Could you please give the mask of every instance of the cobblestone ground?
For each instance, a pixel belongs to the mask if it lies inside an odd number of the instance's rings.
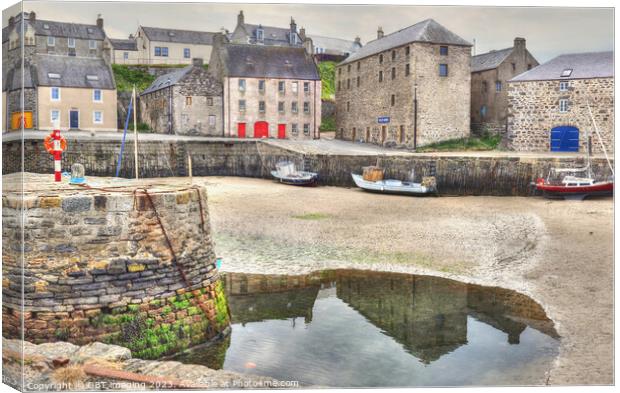
[[[540,198],[495,197],[419,198],[370,194],[354,189],[326,187],[298,188],[257,179],[208,177],[193,179],[198,183],[206,183],[209,194],[209,206],[218,255],[223,257],[223,271],[300,274],[319,269],[347,267],[437,275],[480,284],[500,286],[525,293],[541,303],[562,337],[560,354],[551,370],[541,369],[533,384],[612,384],[613,377],[613,200],[607,199],[584,201],[551,201]]]

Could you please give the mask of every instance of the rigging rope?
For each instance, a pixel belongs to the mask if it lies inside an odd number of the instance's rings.
[[[591,121],[593,124],[596,133],[602,148],[603,152],[611,171],[613,177],[614,175],[615,177],[614,170],[613,165],[612,165],[607,153],[606,149],[599,131],[589,103],[589,100],[586,100],[586,103],[590,117]]]

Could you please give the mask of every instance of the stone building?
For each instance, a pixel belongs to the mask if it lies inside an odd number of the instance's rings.
[[[557,57],[509,80],[508,97],[509,116],[506,143],[511,149],[522,151],[576,151],[585,152],[587,148],[587,135],[591,137],[593,152],[602,152],[601,143],[595,132],[588,108],[588,102],[601,136],[604,146],[609,152],[614,150],[614,63],[613,52],[589,53],[566,54]]]
[[[253,44],[275,46],[297,46],[302,47],[303,41],[297,30],[297,25],[292,17],[288,28],[284,28],[269,26],[264,26],[261,24],[249,24],[245,22],[243,11],[240,11],[237,17],[237,24],[234,30],[227,37],[231,43],[240,44]]]
[[[145,90],[141,93],[139,102],[140,108],[141,120],[150,126],[153,131],[160,133],[186,135],[223,136],[223,128],[222,85],[204,68],[202,59],[193,59],[193,64],[170,73],[160,76]]]
[[[107,37],[104,44],[109,49],[108,51],[109,55],[107,61],[112,64],[139,64],[140,58],[140,52],[138,51],[136,41],[131,34],[128,39],[114,39]]]
[[[301,28],[299,33],[302,40],[309,38],[312,40],[313,48],[313,54],[318,61],[342,61],[351,54],[354,53],[362,47],[361,40],[358,36],[353,40],[347,40],[339,38],[329,37],[317,35],[310,35],[306,36],[304,28]]]
[[[450,139],[467,137],[470,132],[470,91],[471,83],[470,60],[471,44],[433,20],[429,19],[385,36],[381,27],[377,33],[377,39],[369,42],[338,65],[336,73],[336,138],[351,140],[390,146],[415,147]]]
[[[35,12],[23,12],[9,19],[8,27],[3,28],[3,116],[3,131],[21,129],[22,124],[25,128],[50,129],[55,118],[60,120],[61,129],[104,130],[116,130],[116,90],[111,70],[106,62],[105,35],[103,28],[103,20],[99,15],[95,25],[90,25],[42,20],[37,19]],[[23,91],[24,106],[20,105]]]
[[[215,33],[211,32],[172,29],[153,27],[139,26],[135,37],[139,64],[192,64],[192,58],[199,58],[208,59],[211,53],[213,44],[212,40]]]
[[[210,71],[222,82],[224,109],[224,136],[243,138],[249,137],[264,138],[318,139],[321,119],[321,81],[317,67],[312,57],[304,47],[271,46],[263,45],[226,43],[221,34],[216,41],[210,62]]]
[[[513,77],[537,66],[538,62],[526,48],[526,39],[516,37],[514,41],[514,46],[506,49],[492,51],[472,57],[471,94],[471,121],[472,131],[477,132],[487,131],[492,132],[505,132],[507,127],[508,96],[506,82]]]

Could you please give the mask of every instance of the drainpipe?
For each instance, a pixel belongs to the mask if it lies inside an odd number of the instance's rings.
[[[172,123],[173,119],[172,114],[172,86],[169,86],[169,104],[168,123],[168,133],[171,134],[172,134]],[[168,80],[168,83],[170,83],[170,80]]]
[[[228,102],[227,106],[228,114],[228,136],[231,137],[232,137],[231,126],[231,109],[230,104],[231,106],[230,99],[230,77],[227,78],[228,92],[227,98]]]
[[[414,86],[414,133],[413,137],[414,151],[417,147],[417,118],[418,110],[417,89],[417,82]]]
[[[316,104],[317,100],[316,93],[316,79],[313,84],[314,94],[313,92],[313,97],[314,123],[314,138],[312,139],[320,139],[320,131],[318,127],[317,126],[317,111]],[[318,133],[318,138],[317,136]]]

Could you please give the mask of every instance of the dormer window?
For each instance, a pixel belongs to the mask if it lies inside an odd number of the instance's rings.
[[[47,30],[49,30],[50,26],[49,28],[49,24],[45,23],[44,25],[43,23],[43,28]]]
[[[89,34],[91,34],[95,31],[91,28],[87,28],[88,35]]]
[[[86,78],[89,81],[98,81],[99,79],[97,75],[87,75]]]
[[[564,69],[561,74],[561,77],[570,77],[572,73],[573,70],[571,69]]]
[[[48,73],[48,78],[53,79],[60,79],[60,74],[56,73]]]
[[[169,32],[168,34],[170,37],[174,37],[175,35],[175,33],[173,32]]]
[[[256,37],[257,41],[258,41],[262,42],[264,39],[264,30],[262,28],[258,28],[256,31]]]

